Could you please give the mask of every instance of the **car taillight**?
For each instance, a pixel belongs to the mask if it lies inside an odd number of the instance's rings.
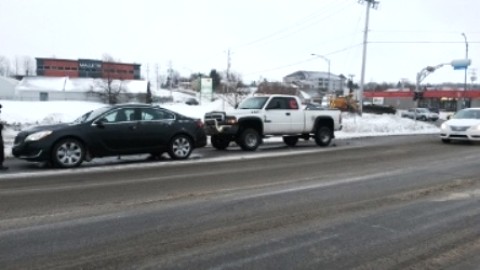
[[[204,126],[204,124],[202,120],[201,119],[197,119],[196,122],[198,128],[203,128]]]

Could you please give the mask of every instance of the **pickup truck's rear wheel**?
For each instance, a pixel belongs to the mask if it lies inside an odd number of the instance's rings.
[[[298,136],[283,136],[283,141],[287,146],[291,146],[292,147],[296,145],[298,141]]]
[[[239,140],[238,138],[238,143],[242,149],[242,150],[247,151],[255,151],[259,146],[261,142],[261,139],[259,133],[254,129],[248,128],[243,131],[240,135]]]
[[[332,131],[331,129],[325,126],[320,126],[322,127],[318,127],[314,135],[315,141],[318,146],[328,146],[333,138]]]
[[[227,137],[220,135],[212,135],[210,141],[211,141],[211,145],[218,150],[224,150],[229,146],[230,142],[230,141]]]

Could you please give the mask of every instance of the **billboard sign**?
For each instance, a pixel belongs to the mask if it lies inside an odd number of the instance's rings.
[[[211,78],[201,78],[200,92],[201,98],[201,99],[210,100],[208,101],[212,100],[213,96],[213,82]]]

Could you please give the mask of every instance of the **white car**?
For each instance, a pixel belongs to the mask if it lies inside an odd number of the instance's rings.
[[[468,108],[459,111],[456,113],[441,125],[440,137],[443,143],[449,143],[453,140],[474,141],[480,141],[480,108]]]

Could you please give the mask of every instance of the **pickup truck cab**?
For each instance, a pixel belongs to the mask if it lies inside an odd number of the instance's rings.
[[[232,141],[236,142],[244,151],[255,151],[262,142],[264,138],[274,136],[282,136],[285,143],[289,146],[295,146],[300,138],[307,140],[313,137],[318,146],[328,146],[334,137],[334,131],[342,129],[341,120],[341,112],[336,109],[303,109],[299,97],[288,95],[271,95],[269,96],[251,96],[242,101],[236,109],[228,112],[216,111],[206,113],[204,120],[206,133],[210,136],[212,146],[217,149],[222,150],[226,149]]]

